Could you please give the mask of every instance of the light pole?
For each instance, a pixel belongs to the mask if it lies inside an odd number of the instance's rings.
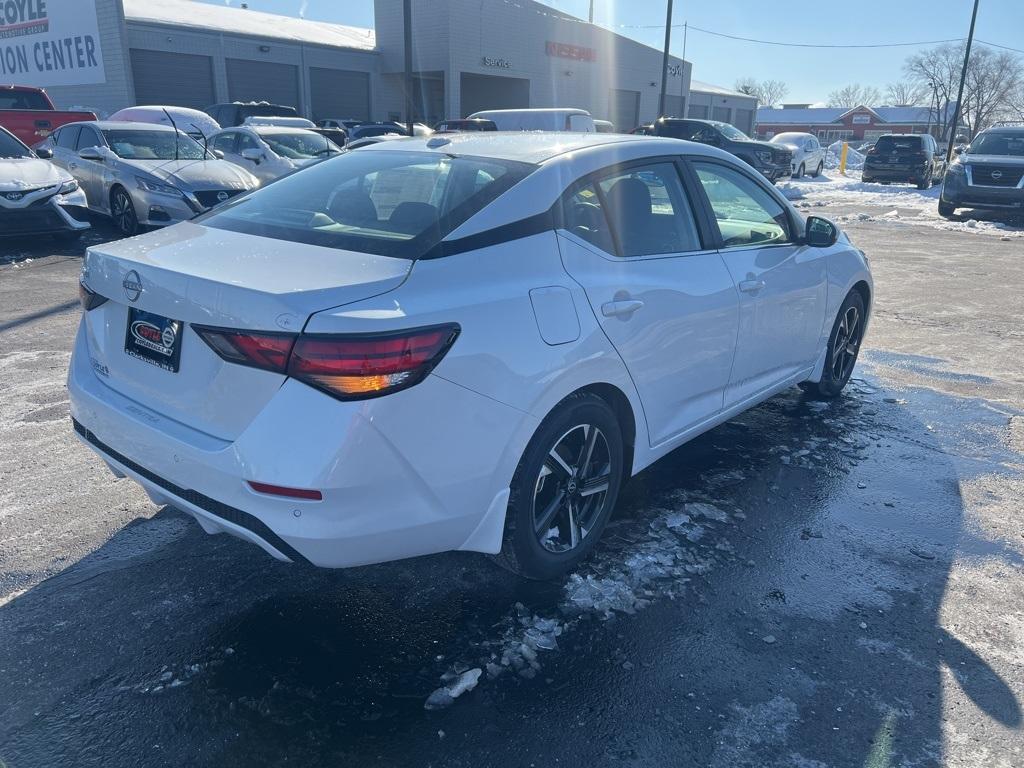
[[[948,134],[949,139],[946,154],[947,167],[951,160],[958,122],[961,114],[963,94],[975,29],[975,24],[980,0],[974,0],[974,4],[961,75],[956,103],[954,107],[953,119]]]
[[[667,5],[667,13],[665,29],[665,41],[664,45],[662,73],[658,115],[660,117],[665,114],[665,107],[670,43],[673,5],[673,0],[668,0]]]
[[[411,0],[404,0],[403,4],[404,22],[404,74],[406,99],[405,106],[407,128],[409,136],[413,136],[413,86],[412,63],[412,36],[411,13]]]

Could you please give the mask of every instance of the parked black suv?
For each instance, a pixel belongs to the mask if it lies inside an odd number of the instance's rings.
[[[861,180],[865,182],[898,183],[915,183],[918,189],[928,189],[934,183],[942,180],[946,164],[934,138],[927,134],[887,134],[878,138],[872,148],[866,152]]]
[[[720,148],[745,161],[773,183],[780,178],[790,177],[793,173],[791,166],[792,152],[779,145],[752,139],[730,124],[716,121],[662,117],[643,130],[649,135],[662,136],[699,142]]]
[[[944,178],[938,209],[939,214],[944,217],[952,216],[958,206],[979,209],[1003,210],[1018,213],[1024,212],[1024,127],[995,127],[984,131],[975,138],[949,167]]]
[[[215,104],[207,107],[203,110],[220,124],[222,128],[232,127],[242,125],[248,117],[299,117],[297,110],[293,107],[274,104],[264,102],[238,102]]]

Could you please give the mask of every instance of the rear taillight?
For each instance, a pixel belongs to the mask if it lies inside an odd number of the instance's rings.
[[[343,400],[365,399],[391,393],[418,384],[437,365],[460,333],[457,324],[444,325],[378,334],[337,335],[301,335],[242,331],[202,326],[191,326],[220,357],[230,362],[285,374]]]
[[[299,337],[292,352],[288,368],[289,375],[341,399],[362,399],[386,394],[418,384],[443,357],[458,335],[459,329],[454,323],[393,333],[350,336],[306,335]]]
[[[256,368],[282,373],[286,371],[289,355],[297,337],[293,334],[266,332],[250,332],[193,325],[193,330],[221,357],[227,361]]]
[[[81,280],[79,283],[79,299],[83,310],[88,311],[92,310],[106,302],[107,298],[90,290]]]

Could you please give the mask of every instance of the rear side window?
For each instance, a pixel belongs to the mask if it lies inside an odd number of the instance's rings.
[[[72,150],[76,148],[80,131],[80,126],[74,125],[61,128],[57,136],[57,146],[67,149]]]
[[[694,168],[710,203],[725,248],[784,243],[792,241],[791,226],[785,208],[755,181],[740,171],[719,164],[694,162]]]
[[[592,184],[588,184],[567,197],[563,204],[565,229],[610,254],[616,253],[617,249],[596,187]]]
[[[474,157],[452,157],[438,153],[366,150],[345,153],[280,180],[197,219],[207,226],[277,239],[409,259],[419,258],[472,216],[534,170],[531,164]]]

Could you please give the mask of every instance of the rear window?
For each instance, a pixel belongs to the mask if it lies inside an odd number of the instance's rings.
[[[43,94],[37,92],[25,91],[7,91],[0,94],[0,109],[11,109],[34,110],[50,111],[52,108]]]
[[[289,107],[276,105],[245,105],[240,107],[240,116],[243,121],[248,117],[297,117],[298,113],[293,107]]]
[[[410,259],[419,258],[461,224],[535,169],[533,165],[501,160],[417,152],[363,150],[346,153],[289,176],[196,219],[206,226],[281,240]]]
[[[875,148],[877,153],[894,152],[919,151],[922,149],[921,136],[896,137],[892,136],[882,136],[876,141]]]

